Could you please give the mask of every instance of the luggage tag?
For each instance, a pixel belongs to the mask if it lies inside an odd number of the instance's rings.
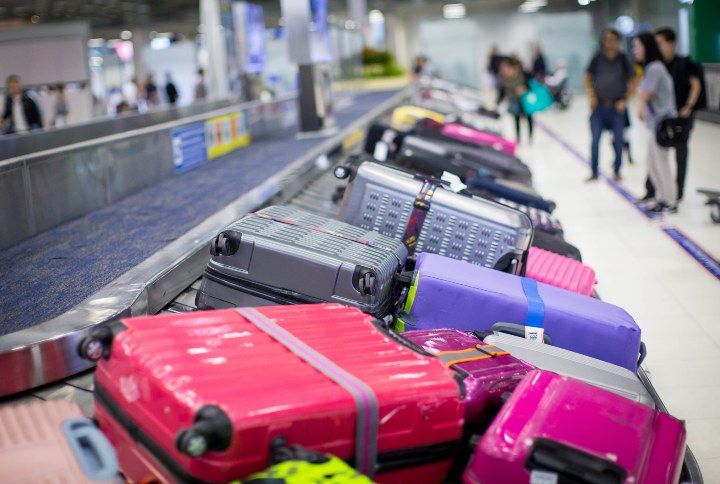
[[[530,484],[558,484],[558,476],[556,473],[552,472],[536,470],[532,470],[530,476]]]
[[[539,344],[544,344],[544,323],[545,309],[543,299],[539,296],[537,281],[523,277],[521,279],[522,288],[527,300],[527,312],[525,322],[525,338]]]
[[[452,191],[457,193],[467,188],[467,185],[463,184],[461,180],[457,175],[444,171],[441,177],[441,181],[449,183],[449,186]]]
[[[389,149],[388,144],[384,141],[378,141],[375,145],[373,156],[376,160],[381,161],[386,161],[388,155]]]

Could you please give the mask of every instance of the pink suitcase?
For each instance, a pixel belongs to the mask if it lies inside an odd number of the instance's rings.
[[[512,392],[526,373],[534,367],[491,345],[486,345],[476,337],[455,329],[436,329],[432,330],[415,330],[402,333],[402,337],[419,346],[426,351],[440,359],[445,365],[454,370],[462,377],[466,403],[466,422],[484,427],[494,416],[502,405],[502,396],[507,392]]]
[[[268,466],[272,444],[280,437],[290,445],[296,444],[351,461],[362,473],[374,475],[377,482],[439,482],[448,471],[461,438],[465,405],[452,372],[435,359],[414,351],[374,324],[375,320],[358,309],[334,304],[322,304],[233,309],[131,318],[86,338],[81,344],[81,355],[99,359],[95,376],[96,416],[101,428],[118,448],[121,468],[129,479],[138,481],[155,476],[163,482],[192,481],[226,482],[243,478]]]
[[[514,155],[517,148],[517,143],[502,137],[496,134],[490,133],[472,128],[456,123],[446,123],[442,128],[441,133],[446,136],[468,143],[473,143],[482,146],[489,146],[499,151]]]
[[[528,256],[525,276],[540,282],[588,296],[593,294],[596,277],[595,271],[590,267],[576,260],[535,247],[531,247]]]
[[[678,483],[684,455],[686,431],[682,422],[647,406],[582,382],[550,372],[534,370],[525,376],[481,439],[463,477],[464,483],[577,482],[583,483],[662,484]]]
[[[106,438],[90,419],[84,417],[78,406],[66,400],[39,401],[0,407],[0,483],[79,483],[120,483],[117,460],[114,451]]]

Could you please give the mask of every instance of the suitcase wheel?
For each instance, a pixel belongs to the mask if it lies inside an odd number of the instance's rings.
[[[370,272],[365,272],[360,275],[358,282],[358,287],[360,294],[370,296],[372,296],[375,290],[376,277],[374,273]]]
[[[115,335],[119,332],[125,329],[124,323],[117,321],[112,323],[93,328],[86,337],[81,340],[78,346],[78,353],[81,358],[94,362],[98,361],[102,358],[107,359],[110,355],[111,345]]]
[[[219,452],[227,450],[230,446],[233,431],[232,427],[232,423],[227,415],[217,406],[208,405],[200,409],[196,415],[195,421],[192,427],[182,430],[177,434],[176,441],[176,448],[181,452],[191,457],[200,457],[208,451],[214,451]]]
[[[210,250],[212,256],[230,256],[237,252],[240,246],[241,237],[241,233],[227,231],[229,232],[222,232],[216,236],[211,243]]]
[[[335,168],[333,172],[334,176],[338,179],[345,179],[349,177],[350,176],[350,172],[349,168],[341,165],[340,165],[336,167]]]

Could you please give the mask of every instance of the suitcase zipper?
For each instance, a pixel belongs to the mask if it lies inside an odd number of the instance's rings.
[[[236,290],[274,302],[283,305],[312,304],[322,303],[326,301],[288,290],[266,285],[260,283],[247,280],[237,281],[209,266],[205,270],[204,277],[212,281],[232,288]]]

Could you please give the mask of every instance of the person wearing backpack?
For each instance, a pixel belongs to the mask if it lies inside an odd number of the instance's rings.
[[[670,28],[665,27],[655,31],[655,37],[663,58],[664,63],[674,82],[674,87],[676,107],[680,117],[689,118],[689,128],[692,128],[694,114],[696,110],[705,108],[707,103],[703,87],[704,83],[704,74],[701,66],[693,61],[688,57],[676,55],[676,33]],[[677,195],[678,202],[683,198],[687,167],[688,149],[688,140],[684,140],[675,147]],[[647,192],[643,200],[649,200],[655,198],[655,188],[649,176],[646,181]]]
[[[614,138],[613,143],[615,154],[614,166],[613,167],[615,181],[621,180],[620,170],[624,145],[624,131],[626,124],[626,113],[628,101],[633,89],[635,73],[626,55],[620,51],[621,34],[613,29],[605,29],[601,35],[601,43],[599,52],[593,57],[585,73],[585,86],[589,99],[591,111],[590,121],[592,137],[591,154],[591,166],[592,172],[587,181],[597,180],[599,175],[599,150],[600,138],[603,130],[612,130]]]

